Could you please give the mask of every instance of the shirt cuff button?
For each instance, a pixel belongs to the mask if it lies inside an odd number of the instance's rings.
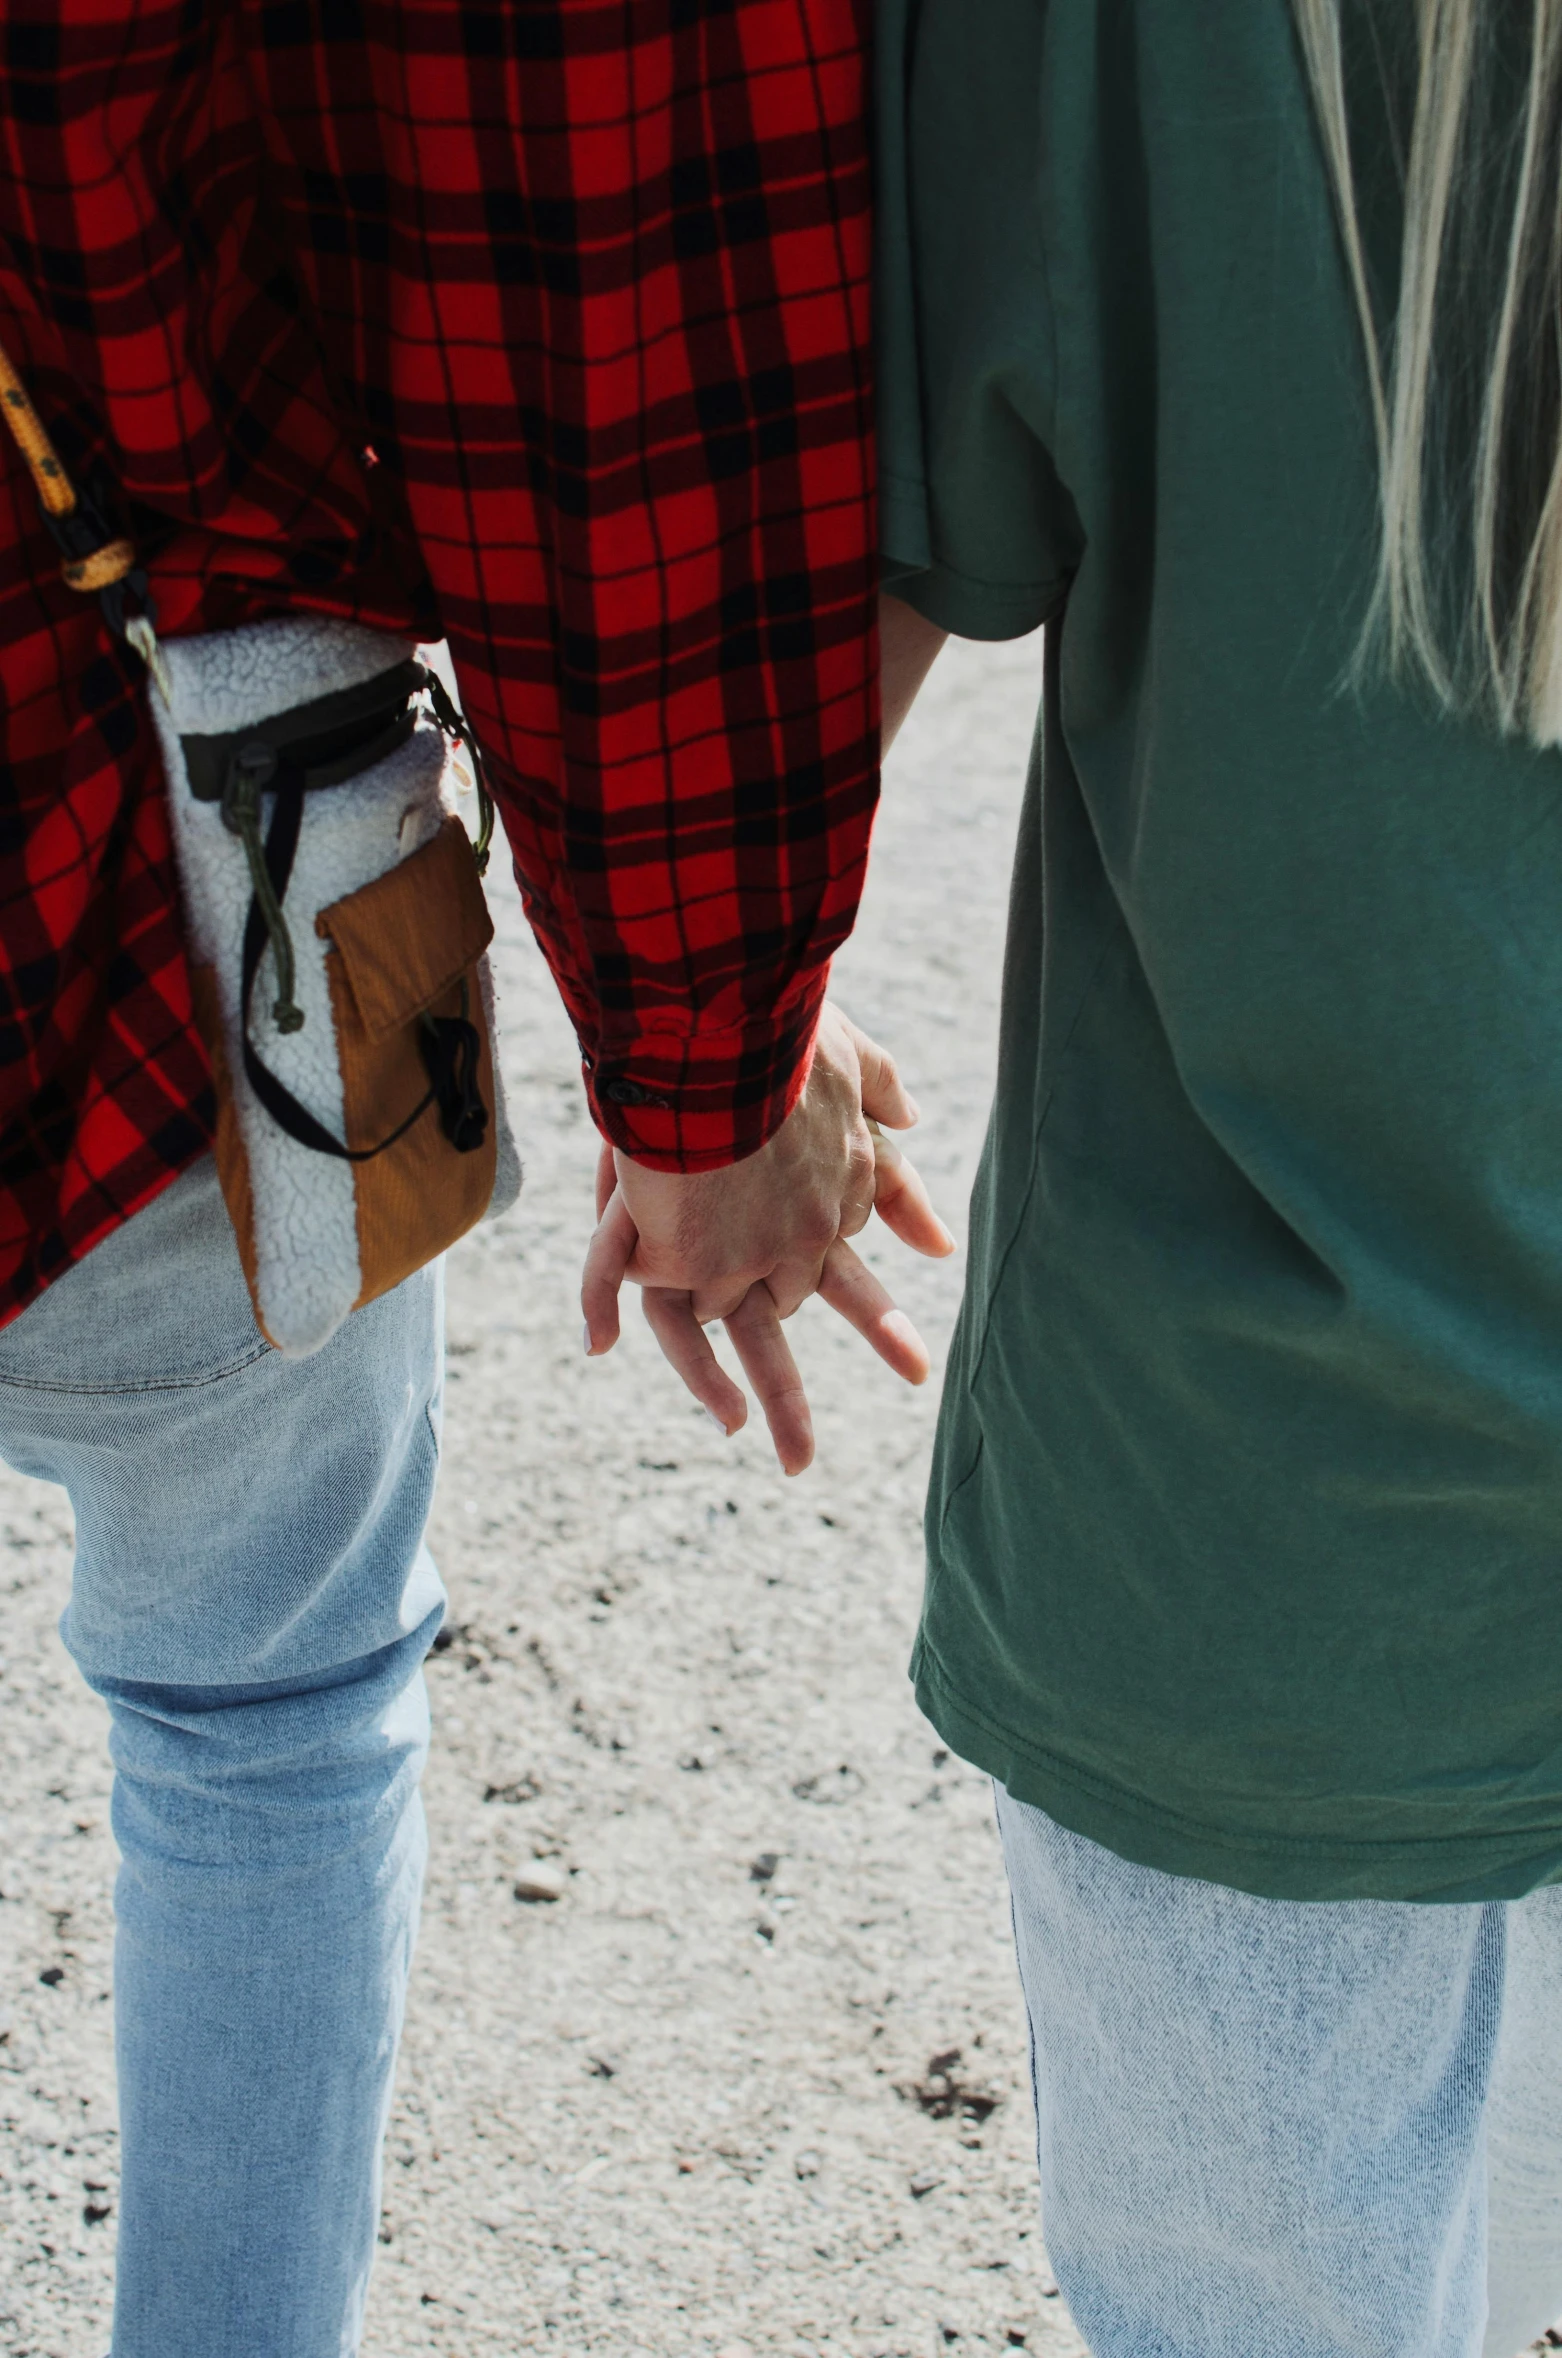
[[[653,1093],[634,1081],[623,1078],[615,1078],[600,1086],[599,1095],[607,1101],[622,1107],[651,1107],[666,1108],[670,1102],[666,1097]]]

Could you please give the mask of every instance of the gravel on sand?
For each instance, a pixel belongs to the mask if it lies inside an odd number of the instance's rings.
[[[757,1424],[726,1443],[663,1367],[636,1309],[611,1359],[584,1361],[576,1291],[595,1157],[571,1036],[506,879],[495,892],[505,1063],[528,1175],[521,1205],[452,1255],[446,1454],[433,1536],[452,1602],[432,1663],[431,1872],[390,2140],[366,2358],[500,2358],[531,2349],[565,2358],[928,2358],[1016,2350],[1073,2358],[1082,2350],[1047,2270],[1036,2213],[1025,2040],[989,1793],[917,1716],[904,1678],[921,1580],[920,1516],[938,1381],[911,1395],[826,1310],[810,1304],[791,1328],[816,1411],[820,1458],[808,1476],[783,1480]],[[99,2358],[106,2344],[116,2206],[105,1724],[54,1635],[69,1573],[69,1513],[60,1493],[0,1472],[0,1736],[7,1762],[0,1830],[0,2348],[11,2358]],[[1040,669],[1039,644],[950,650],[891,763],[862,926],[837,969],[840,1003],[899,1056],[924,1118],[911,1151],[959,1235],[991,1083],[1007,872]],[[886,1237],[870,1254],[943,1359],[962,1266],[918,1263]]]

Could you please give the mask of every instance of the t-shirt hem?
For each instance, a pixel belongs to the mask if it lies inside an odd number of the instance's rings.
[[[1066,582],[1055,580],[995,584],[962,574],[933,557],[929,535],[925,488],[908,478],[885,473],[880,478],[880,576],[883,584],[938,627],[971,640],[1004,640],[1027,635],[1057,613],[1066,595]]]
[[[923,1632],[914,1651],[911,1675],[919,1708],[951,1750],[995,1779],[1015,1799],[1040,1808],[1061,1826],[1136,1864],[1265,1897],[1293,1901],[1368,1899],[1426,1904],[1468,1904],[1517,1898],[1562,1878],[1562,1827],[1536,1829],[1513,1835],[1431,1836],[1407,1842],[1234,1835],[1203,1825],[1073,1768],[991,1718],[954,1689]]]

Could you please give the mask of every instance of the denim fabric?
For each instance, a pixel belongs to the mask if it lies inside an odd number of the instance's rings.
[[[315,1358],[284,1361],[258,1335],[212,1164],[205,1160],[71,1271],[0,1335],[0,1455],[25,1472],[64,1484],[75,1508],[78,1552],[63,1637],[111,1713],[118,1879],[115,1981],[123,2172],[113,2358],[346,2358],[357,2346],[377,2223],[379,2156],[416,1921],[425,1840],[417,1786],[429,1735],[421,1663],[443,1615],[443,1591],[422,1539],[438,1463],[442,1273],[429,1269],[353,1316]]]
[[[1514,2358],[1562,2312],[1562,1890],[1547,1888],[1519,1901],[1440,1906],[1368,1901],[1297,1903],[1256,1897],[1129,1863],[999,1791],[998,1803],[1031,2036],[1044,2226],[1056,2278],[1096,2358]]]

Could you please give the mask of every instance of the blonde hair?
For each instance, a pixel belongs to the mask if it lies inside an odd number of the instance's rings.
[[[1390,317],[1382,316],[1358,195],[1341,25],[1348,8],[1371,30],[1369,0],[1292,0],[1338,212],[1345,260],[1365,347],[1381,496],[1380,554],[1361,655],[1384,654],[1395,673],[1417,672],[1447,709],[1483,712],[1505,733],[1525,732],[1539,745],[1562,744],[1562,0],[1528,0],[1528,24],[1510,0],[1391,0],[1408,48],[1400,113],[1403,210],[1397,294]]]

